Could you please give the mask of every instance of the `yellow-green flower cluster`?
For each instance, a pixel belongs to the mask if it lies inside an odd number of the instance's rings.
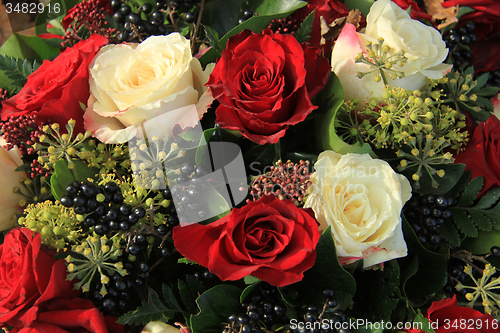
[[[371,98],[367,107],[361,112],[367,118],[361,123],[362,133],[367,141],[371,141],[377,148],[391,147],[405,145],[416,139],[416,135],[432,135],[435,141],[447,141],[453,149],[459,150],[461,145],[467,141],[467,133],[459,130],[465,126],[463,114],[445,105],[441,105],[439,91],[435,91],[428,94],[417,90],[411,91],[398,88],[391,88],[387,87],[382,99]]]
[[[42,129],[44,133],[38,138],[41,143],[37,143],[34,148],[39,156],[37,161],[47,169],[51,169],[56,162],[63,159],[67,161],[69,169],[73,169],[75,165],[73,161],[80,149],[82,149],[84,145],[84,141],[92,135],[88,130],[85,134],[80,133],[73,137],[76,120],[70,119],[65,127],[67,133],[61,134],[59,124],[55,123],[51,125],[45,125]]]
[[[88,140],[88,147],[92,149],[83,151],[78,154],[79,158],[86,161],[90,167],[98,168],[100,174],[106,174],[115,172],[120,174],[130,169],[130,160],[127,146],[122,144],[115,145],[113,144],[105,144],[101,143],[97,144],[95,139]]]
[[[75,242],[79,238],[81,230],[75,214],[72,208],[63,207],[59,202],[54,203],[50,201],[36,204],[31,204],[27,206],[24,212],[26,216],[22,217],[18,220],[19,224],[41,234],[42,243],[46,245],[59,250],[65,248],[68,243]]]
[[[89,291],[92,283],[97,278],[102,285],[100,292],[103,296],[107,294],[106,285],[109,281],[111,276],[118,273],[122,276],[128,275],[127,271],[123,267],[123,263],[117,260],[122,253],[120,249],[121,247],[122,236],[118,234],[109,239],[105,236],[89,236],[78,245],[74,245],[72,249],[73,253],[66,257],[67,267],[68,273],[67,277],[70,281],[76,278],[80,281],[75,284],[75,289],[81,289],[85,292]]]
[[[466,297],[469,302],[467,306],[472,308],[478,299],[481,298],[482,303],[481,303],[484,308],[485,313],[490,314],[497,319],[500,317],[500,296],[498,293],[498,289],[500,289],[500,277],[494,277],[496,270],[491,264],[486,264],[482,277],[478,280],[474,277],[472,268],[469,264],[464,268],[464,272],[471,278],[475,285],[476,286],[465,286],[460,282],[455,288],[460,291],[465,288],[473,291],[468,293],[467,292]]]

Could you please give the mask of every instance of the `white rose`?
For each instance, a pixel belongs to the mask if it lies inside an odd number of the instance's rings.
[[[159,321],[154,321],[149,323],[142,329],[141,333],[179,333],[180,329]]]
[[[452,65],[441,63],[446,59],[448,51],[439,31],[416,20],[411,19],[408,13],[390,0],[378,0],[373,4],[367,17],[366,29],[364,33],[356,33],[355,27],[351,24],[346,24],[338,38],[332,53],[332,69],[337,75],[341,82],[348,100],[357,99],[361,101],[371,95],[381,99],[384,91],[384,81],[377,82],[374,80],[376,73],[371,73],[360,79],[356,74],[371,72],[374,67],[361,63],[355,63],[354,59],[360,52],[367,53],[366,45],[369,41],[377,45],[379,37],[384,39],[384,45],[391,47],[390,56],[404,50],[407,61],[403,68],[396,65],[392,69],[405,73],[405,77],[393,80],[388,75],[387,80],[389,85],[411,90],[421,89],[425,85],[426,77],[433,79],[441,78],[451,69]]]
[[[6,143],[2,136],[0,139],[0,173],[3,177],[0,177],[0,187],[5,191],[0,197],[0,231],[9,230],[17,225],[16,213],[22,213],[23,210],[19,203],[22,198],[19,194],[13,193],[13,189],[19,186],[19,182],[21,178],[28,178],[25,172],[17,172],[14,170],[23,164],[17,147],[7,151],[3,147]]]
[[[212,102],[213,98],[209,89],[204,86],[214,66],[209,66],[203,71],[200,62],[192,56],[189,41],[178,33],[172,33],[166,36],[153,36],[138,44],[134,43],[104,46],[97,54],[89,66],[90,70],[89,84],[91,93],[84,118],[86,129],[91,130],[94,136],[106,143],[123,143],[135,136],[135,130],[141,123],[159,116],[163,119],[168,118],[168,123],[157,124],[167,135],[177,123],[183,128],[195,126]],[[196,110],[198,117],[193,124],[193,117],[186,117],[190,110]]]
[[[342,155],[332,151],[325,151],[319,155],[318,160],[315,165],[315,171],[311,178],[312,184],[308,191],[308,195],[304,207],[312,208],[320,225],[320,229],[324,230],[330,225],[340,262],[345,264],[364,258],[364,268],[369,266],[407,255],[407,248],[403,237],[401,220],[401,211],[404,204],[411,196],[411,187],[409,182],[405,177],[394,172],[388,163],[382,160],[374,159],[368,154],[350,154]]]

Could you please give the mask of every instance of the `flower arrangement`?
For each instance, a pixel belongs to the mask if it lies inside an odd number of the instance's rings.
[[[222,0],[55,0],[32,7],[37,11],[35,38],[14,33],[0,48],[1,185],[5,191],[0,197],[0,323],[5,332],[69,332],[114,333],[405,332],[409,333],[500,332],[500,301],[500,186],[498,96],[500,81],[499,44],[500,11],[495,1],[453,0],[264,0],[260,1]],[[30,6],[6,2],[7,13],[22,12]]]

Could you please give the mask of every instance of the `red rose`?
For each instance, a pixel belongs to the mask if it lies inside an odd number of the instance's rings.
[[[237,280],[249,275],[256,277],[275,286],[285,286],[302,280],[304,272],[314,265],[316,257],[315,249],[320,237],[318,226],[311,210],[297,208],[291,200],[280,200],[273,195],[267,195],[254,202],[250,202],[239,209],[233,209],[230,214],[215,222],[207,225],[194,224],[175,227],[173,231],[173,237],[176,249],[186,258],[197,262],[208,269],[222,280]]]
[[[39,234],[25,228],[15,228],[5,236],[4,242],[0,247],[0,322],[1,326],[9,325],[18,328],[30,326],[37,318],[39,310],[44,307],[44,303],[56,299],[71,299],[79,296],[79,292],[73,290],[73,284],[66,280],[66,268],[63,259],[56,261],[53,256],[41,250],[41,238]]]
[[[429,320],[436,333],[460,333],[464,332],[479,333],[494,333],[499,331],[500,325],[491,315],[482,313],[474,309],[457,305],[456,296],[452,298],[444,299],[437,302],[433,302],[427,312],[427,317]],[[437,325],[437,330],[434,325]]]
[[[211,88],[214,98],[219,99],[220,105],[216,111],[216,122],[223,128],[240,131],[242,135],[259,144],[278,142],[290,125],[294,125],[304,120],[309,113],[316,109],[311,100],[325,85],[331,69],[326,59],[317,55],[316,51],[304,44],[301,46],[292,35],[273,34],[269,29],[258,35],[247,30],[230,38],[221,56],[206,85]]]
[[[462,163],[466,165],[466,169],[472,171],[472,179],[479,176],[483,177],[484,184],[479,196],[481,196],[491,188],[500,186],[500,161],[498,157],[500,154],[500,121],[495,115],[491,115],[487,121],[479,124],[474,131],[468,144],[465,150],[455,156],[455,163]]]
[[[71,119],[76,120],[76,132],[84,132],[83,119],[84,112],[80,105],[80,101],[86,105],[89,95],[89,73],[88,66],[94,56],[102,46],[108,43],[107,39],[99,35],[93,35],[88,39],[80,42],[65,50],[56,58],[52,61],[44,60],[43,64],[33,73],[29,76],[25,85],[19,93],[2,103],[1,117],[4,121],[13,116],[37,114],[39,120],[58,123],[63,127]]]
[[[315,15],[312,30],[310,35],[311,37],[307,42],[312,47],[318,48],[323,47],[327,53],[331,53],[331,49],[332,45],[329,45],[330,49],[325,45],[324,47],[320,45],[321,37],[321,16],[324,18],[327,24],[331,24],[336,19],[347,16],[350,11],[343,3],[337,0],[309,0],[307,5],[299,9],[292,14],[292,17],[302,22],[314,9],[315,11]]]
[[[58,300],[48,303],[46,307],[47,311],[39,313],[36,321],[29,327],[18,329],[13,329],[8,333],[66,333],[75,332],[108,333],[108,327],[110,332],[123,333],[124,329],[123,326],[111,322],[107,328],[108,323],[105,319],[102,314],[93,304],[90,300],[76,299],[71,300]],[[116,322],[116,317],[112,319]]]
[[[475,11],[463,15],[460,19],[461,22],[472,21],[476,24],[476,28],[474,32],[477,33],[478,39],[482,39],[497,34],[500,28],[500,2],[497,0],[450,0],[442,2],[442,6],[446,8],[458,5],[461,7],[465,6],[470,7]]]

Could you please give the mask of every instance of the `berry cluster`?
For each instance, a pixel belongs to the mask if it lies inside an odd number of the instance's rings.
[[[234,333],[238,332],[245,333],[259,333],[264,331],[261,327],[261,321],[266,327],[270,327],[276,324],[285,324],[290,322],[285,315],[286,311],[286,307],[284,303],[280,301],[279,293],[276,287],[273,287],[267,283],[261,283],[256,292],[248,296],[245,301],[241,303],[242,312],[237,314],[230,315],[228,318],[228,323],[224,325],[223,333]]]
[[[100,282],[96,284],[94,289],[90,293],[90,298],[99,309],[106,314],[113,315],[120,315],[128,311],[133,309],[134,305],[133,302],[130,302],[131,296],[134,296],[136,292],[134,288],[137,285],[142,285],[143,280],[139,278],[139,283],[128,277],[123,277],[119,274],[114,274],[110,279],[106,286],[107,293],[103,296],[101,292],[102,285]]]
[[[350,331],[344,328],[344,324],[347,320],[347,316],[342,310],[338,309],[339,305],[333,290],[328,288],[323,291],[323,296],[326,299],[321,310],[314,304],[307,306],[306,311],[303,318],[305,323],[312,323],[309,325],[305,325],[302,327],[292,328],[290,333],[322,333],[339,332],[346,333]],[[313,327],[310,329],[307,327]]]
[[[247,20],[254,16],[254,14],[252,10],[248,9],[243,11],[243,15],[238,21],[239,24],[241,24]]]
[[[178,213],[183,217],[187,217],[194,213],[199,221],[207,218],[209,211],[202,199],[202,194],[208,187],[208,186],[205,180],[201,178],[209,173],[203,166],[197,166],[186,161],[180,168],[180,174],[176,179],[174,187],[168,188],[162,192],[163,198],[169,200],[173,198],[176,204],[175,209],[172,209],[169,219],[173,219],[177,218],[177,221],[173,221],[174,226],[179,223]]]
[[[467,292],[466,288],[459,291],[454,287],[459,283],[465,283],[468,277],[464,272],[465,265],[463,261],[451,258],[448,263],[448,279],[447,283],[443,289],[446,294],[451,297],[455,294],[463,300],[465,300],[465,295]]]
[[[123,196],[120,189],[116,183],[112,182],[108,182],[102,187],[90,182],[83,182],[73,181],[66,189],[66,195],[60,198],[61,204],[66,207],[73,207],[75,213],[83,216],[82,228],[87,229],[92,228],[97,235],[104,235],[110,231],[128,231],[138,220],[146,215],[146,210],[142,207],[133,208],[129,205],[123,202]]]
[[[111,7],[115,12],[113,16],[114,21],[123,25],[124,30],[117,35],[117,39],[122,42],[125,41],[132,41],[134,42],[141,41],[151,35],[164,35],[168,33],[167,25],[171,25],[175,27],[180,19],[184,20],[186,23],[191,24],[195,22],[197,18],[197,10],[196,1],[186,0],[182,1],[174,0],[170,1],[158,0],[154,6],[147,2],[138,8],[134,7],[119,0],[111,0]]]
[[[468,21],[457,29],[451,29],[445,37],[444,39],[447,46],[450,50],[449,54],[452,60],[452,62],[455,68],[459,67],[470,59],[472,55],[468,47],[477,40],[477,36],[474,32],[475,28],[475,25],[473,21]]]
[[[292,35],[296,33],[300,25],[298,20],[294,18],[290,17],[285,17],[287,18],[273,19],[267,28],[271,29],[271,30],[276,33],[283,34],[292,34]]]
[[[428,244],[431,246],[437,246],[441,241],[441,237],[439,233],[440,228],[446,219],[451,219],[451,210],[448,208],[454,204],[454,199],[444,195],[435,196],[435,195],[430,194],[423,196],[416,196],[407,203],[403,209],[404,214],[422,244]]]

